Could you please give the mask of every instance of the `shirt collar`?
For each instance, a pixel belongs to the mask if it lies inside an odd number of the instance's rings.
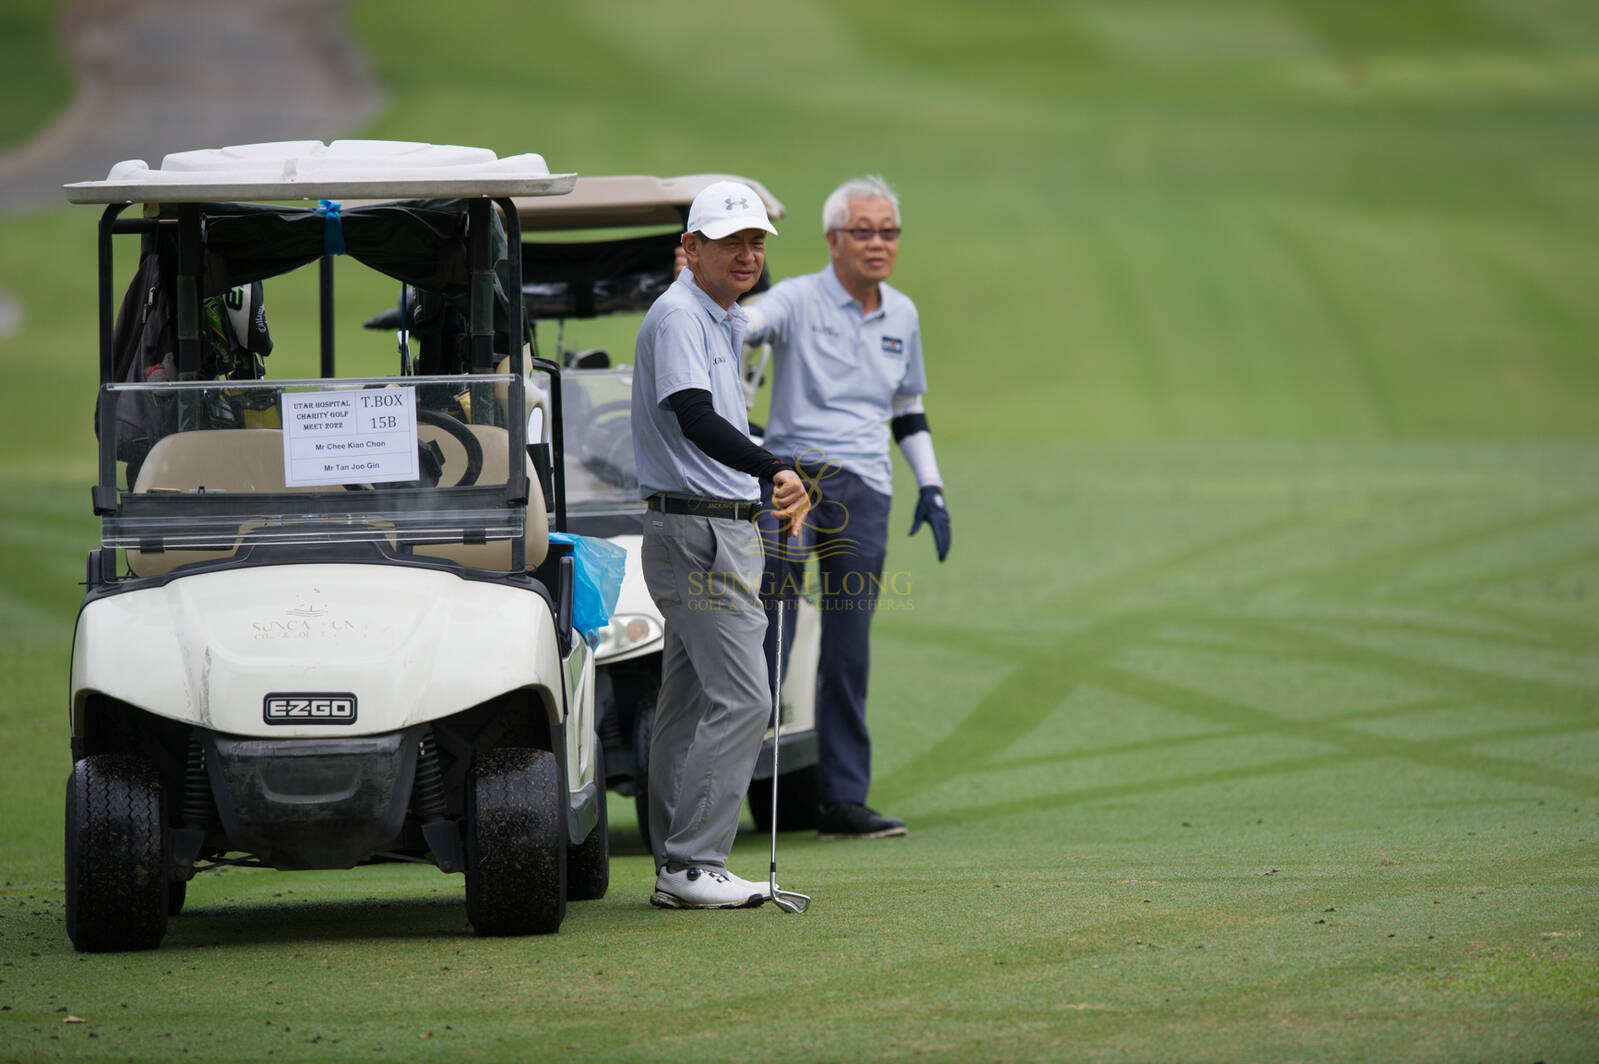
[[[694,280],[691,270],[684,266],[674,283],[684,285],[717,323],[724,323],[730,321],[737,327],[747,323],[747,314],[736,301],[728,310],[723,310]]]
[[[862,305],[839,281],[833,266],[829,264],[822,272],[822,285],[831,303],[841,308],[853,308],[859,315]],[[880,298],[878,309],[863,316],[867,320],[883,315],[886,305],[886,300]]]

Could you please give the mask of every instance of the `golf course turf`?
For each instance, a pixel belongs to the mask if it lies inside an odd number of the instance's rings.
[[[905,197],[898,284],[920,302],[931,384],[928,409],[951,508],[954,549],[941,566],[925,533],[907,539],[914,489],[899,461],[883,606],[874,628],[872,805],[909,822],[909,837],[862,844],[780,837],[780,882],[815,898],[808,914],[658,912],[628,798],[611,797],[612,888],[603,900],[573,904],[558,936],[480,940],[466,922],[461,878],[406,864],[300,874],[225,868],[198,877],[157,952],[80,956],[63,931],[61,833],[67,769],[66,678],[84,557],[98,533],[90,508],[94,210],[65,208],[0,217],[0,281],[26,308],[22,331],[0,341],[10,412],[0,424],[0,757],[0,1060],[282,1060],[1599,1061],[1599,358],[1598,16],[1578,2],[995,3],[798,3],[748,12],[774,31],[713,61],[695,32],[722,9],[599,2],[536,16],[505,0],[447,21],[421,0],[357,1],[349,11],[390,102],[364,136],[483,144],[586,173],[742,172],[762,180],[790,209],[767,253],[776,277],[822,267],[818,204],[841,178],[881,170]],[[277,377],[315,354],[308,282],[269,285]],[[730,867],[764,879],[767,839],[745,825]],[[386,306],[393,292],[340,263],[340,297]],[[389,343],[341,321],[340,343],[387,367]],[[594,333],[625,361],[630,333]]]

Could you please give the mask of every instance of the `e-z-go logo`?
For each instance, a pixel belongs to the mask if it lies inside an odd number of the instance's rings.
[[[357,699],[353,693],[272,693],[265,696],[263,704],[263,719],[268,725],[345,725],[353,723],[357,718]]]

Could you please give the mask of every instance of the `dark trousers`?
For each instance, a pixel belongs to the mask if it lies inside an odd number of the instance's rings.
[[[773,676],[778,602],[783,603],[784,668],[793,637],[796,595],[814,589],[820,611],[820,649],[815,708],[819,751],[819,795],[822,802],[865,802],[870,785],[871,753],[866,718],[870,655],[869,634],[882,580],[890,497],[868,487],[859,477],[836,466],[800,465],[799,470],[812,490],[813,506],[798,541],[779,534],[770,513],[763,513],[759,520],[766,556],[761,592],[768,617],[765,651]],[[805,583],[806,562],[814,553],[818,564],[818,583],[808,590]],[[766,485],[763,500],[770,506],[771,488]]]

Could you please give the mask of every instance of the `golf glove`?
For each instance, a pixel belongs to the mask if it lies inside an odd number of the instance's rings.
[[[949,551],[951,537],[949,516],[941,486],[931,485],[921,488],[915,511],[913,523],[909,534],[914,535],[925,521],[931,528],[939,562],[944,561]]]

